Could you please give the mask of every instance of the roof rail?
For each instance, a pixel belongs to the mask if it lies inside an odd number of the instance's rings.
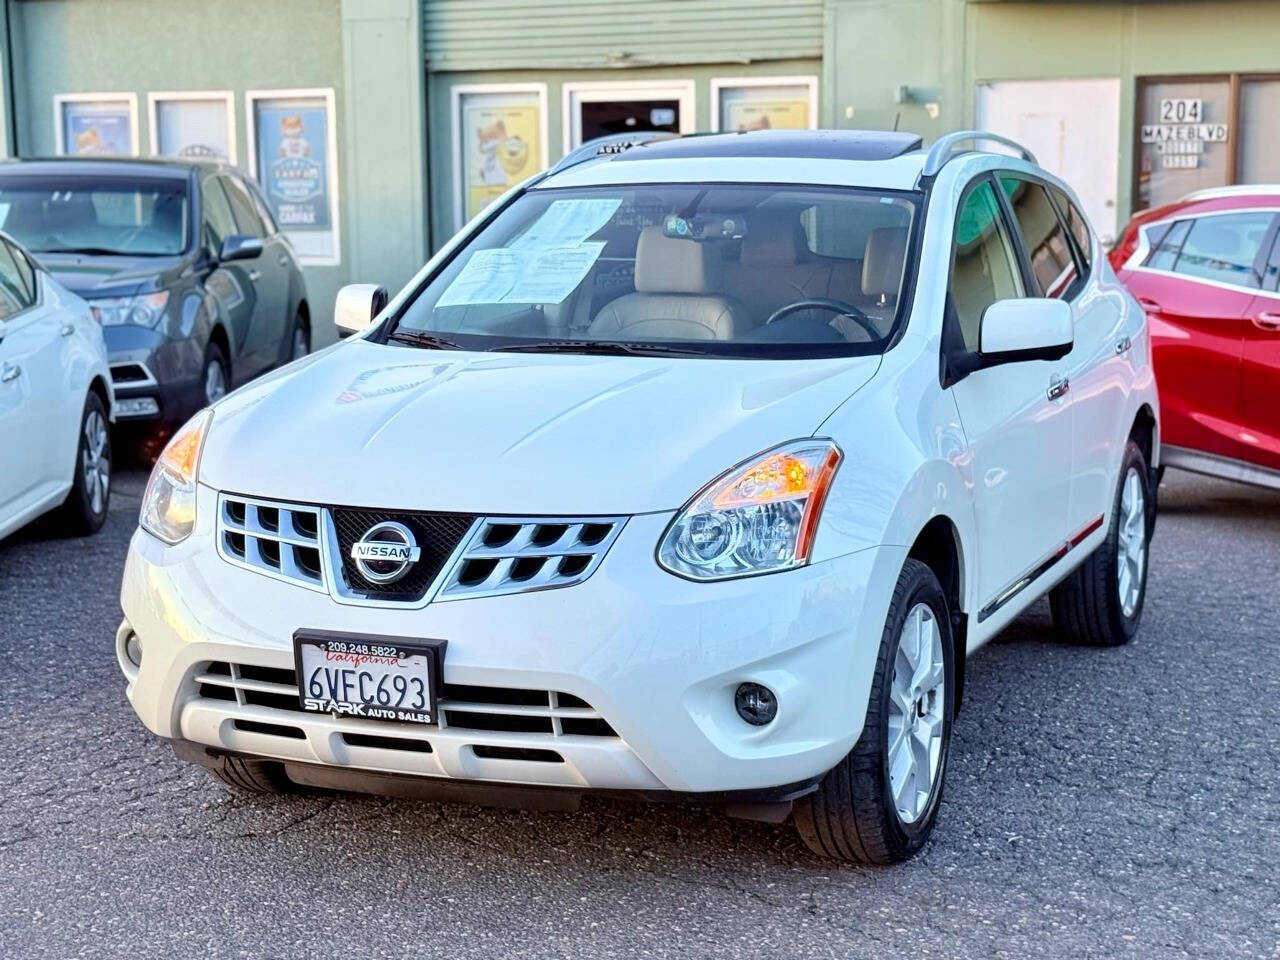
[[[1015,149],[1023,159],[1033,164],[1037,162],[1033,153],[1025,147],[1013,140],[990,132],[975,130],[964,130],[950,133],[941,137],[932,144],[927,155],[921,174],[922,178],[935,176],[952,157],[958,154],[971,151],[961,148],[960,144],[972,142],[975,146],[970,149],[976,149],[976,144],[983,141],[996,143]]]
[[[554,175],[574,166],[597,158],[618,155],[633,147],[657,140],[675,139],[679,134],[663,131],[642,131],[644,132],[615,134],[599,137],[584,143],[567,154],[552,167],[548,175]]]

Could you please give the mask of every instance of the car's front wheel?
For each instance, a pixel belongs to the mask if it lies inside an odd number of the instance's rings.
[[[1060,634],[1075,642],[1097,646],[1116,646],[1126,643],[1137,631],[1144,606],[1148,567],[1148,548],[1152,525],[1153,490],[1146,460],[1140,448],[1130,440],[1121,467],[1107,538],[1081,566],[1050,592],[1050,605],[1054,624]]]
[[[817,791],[795,802],[794,815],[801,838],[810,849],[823,856],[854,862],[884,864],[906,861],[924,845],[936,822],[946,770],[954,708],[954,649],[946,599],[934,572],[922,562],[908,559],[898,578],[883,632],[862,734],[849,754],[824,777]]]
[[[211,341],[206,348],[202,377],[202,381],[205,404],[210,405],[218,401],[228,392],[230,380],[228,362],[220,344]]]

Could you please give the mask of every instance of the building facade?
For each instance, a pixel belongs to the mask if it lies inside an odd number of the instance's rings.
[[[1202,187],[1280,179],[1280,2],[1264,0],[554,0],[0,0],[0,152],[11,157],[81,152],[220,154],[256,174],[304,260],[320,342],[330,337],[327,308],[340,284],[360,279],[396,287],[487,201],[594,135],[652,129],[684,132],[772,127],[898,127],[931,137],[948,130],[979,125],[1015,137],[1075,185],[1101,236],[1114,237],[1131,212]]]

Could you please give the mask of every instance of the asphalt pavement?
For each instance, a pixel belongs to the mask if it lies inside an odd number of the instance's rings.
[[[822,861],[803,849],[791,828],[727,820],[718,810],[588,799],[574,816],[345,796],[235,798],[144,730],[128,706],[112,651],[121,569],[146,475],[120,474],[107,527],[98,537],[65,541],[38,524],[0,544],[0,956],[9,958],[632,957],[1280,957],[1280,494],[1170,472],[1164,484],[1144,622],[1137,638],[1121,650],[1078,649],[1055,641],[1043,601],[971,660],[938,829],[920,857],[901,867],[868,870]]]

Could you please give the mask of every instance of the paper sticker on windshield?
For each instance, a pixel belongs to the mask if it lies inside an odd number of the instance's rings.
[[[579,198],[557,200],[511,245],[512,249],[543,249],[551,247],[574,246],[581,244],[598,231],[611,219],[621,203],[621,198]]]
[[[558,247],[531,254],[517,281],[504,297],[502,302],[519,303],[557,304],[562,302],[579,286],[601,254],[606,243],[597,242],[568,247]]]
[[[486,249],[475,252],[462,270],[436,302],[436,307],[488,303],[499,303],[513,286],[524,263],[527,258],[514,251],[505,249]]]

